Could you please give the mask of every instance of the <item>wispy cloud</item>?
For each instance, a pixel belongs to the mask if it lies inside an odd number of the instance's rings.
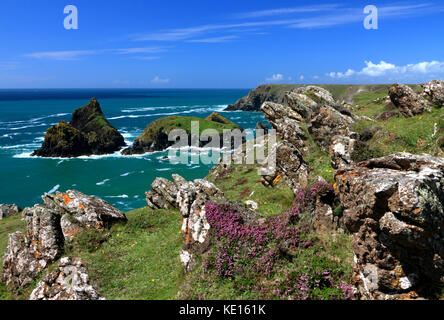
[[[331,27],[360,22],[362,23],[365,16],[363,12],[363,7],[354,7],[350,8],[342,7],[334,4],[324,5],[303,7],[271,9],[240,14],[239,17],[245,18],[261,18],[275,16],[279,16],[292,13],[306,13],[305,17],[256,21],[244,21],[233,23],[210,24],[183,28],[168,29],[150,33],[134,35],[131,37],[133,41],[172,41],[205,42],[198,39],[210,34],[216,34],[213,36],[202,39],[212,39],[228,37],[227,32],[247,33],[252,27],[259,31],[266,27],[275,27],[279,26],[286,27],[304,29],[327,27]],[[404,18],[429,14],[442,10],[442,8],[432,4],[426,3],[420,4],[411,4],[389,5],[378,7],[379,19],[400,18]],[[310,16],[310,14],[322,11],[329,11],[331,14],[320,16]]]
[[[272,16],[289,14],[298,13],[307,13],[314,12],[327,11],[338,7],[338,4],[328,4],[324,5],[303,6],[299,7],[281,8],[264,10],[254,11],[236,14],[233,16],[236,18],[254,18]]]
[[[63,60],[63,61],[74,60],[78,60],[80,56],[91,55],[98,53],[98,51],[94,50],[75,50],[71,51],[57,51],[39,52],[27,54],[23,55],[26,57],[40,59]]]
[[[3,71],[8,71],[17,69],[19,65],[19,63],[15,61],[0,61],[0,70]]]
[[[328,77],[336,79],[341,79],[359,76],[370,77],[403,76],[428,75],[444,75],[444,62],[436,61],[422,62],[400,66],[383,61],[378,62],[380,63],[374,63],[370,61],[365,61],[366,66],[359,71],[349,69],[345,72],[331,72],[327,74]]]
[[[133,55],[151,53],[159,53],[167,51],[165,47],[138,47],[134,48],[123,48],[109,49],[87,50],[56,51],[37,52],[23,55],[25,57],[37,59],[43,59],[65,61],[69,61],[78,60],[82,57],[90,55],[105,54],[129,55]]]
[[[237,36],[229,35],[231,36],[224,36],[208,38],[198,39],[187,40],[187,42],[196,43],[221,43],[228,42],[235,39],[240,38]]]
[[[170,82],[170,79],[166,78],[162,78],[158,76],[154,77],[151,81],[151,83],[158,84],[165,84]]]
[[[165,47],[141,47],[139,48],[127,48],[115,49],[110,49],[117,54],[130,54],[149,53],[159,53],[167,51]]]

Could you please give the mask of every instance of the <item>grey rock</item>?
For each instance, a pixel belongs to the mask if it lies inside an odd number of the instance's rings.
[[[429,155],[414,155],[406,153],[401,153],[390,156],[368,160],[336,172],[335,179],[335,190],[344,208],[344,224],[353,235],[353,247],[355,255],[354,282],[362,296],[371,299],[403,299],[422,296],[421,288],[425,288],[432,283],[444,283],[444,159],[434,158]]]
[[[389,88],[389,92],[390,98],[393,103],[400,111],[405,117],[411,117],[416,115],[421,114],[426,111],[430,112],[431,108],[429,102],[413,91],[409,86],[402,84],[395,84]]]
[[[444,81],[440,80],[434,80],[422,85],[423,89],[423,92],[425,96],[430,98],[430,100],[438,106],[440,107],[444,106]]]
[[[60,260],[59,265],[57,269],[44,276],[42,280],[37,285],[30,295],[30,300],[105,300],[90,283],[87,269],[80,258],[73,258],[65,257]]]
[[[14,204],[10,205],[4,204],[0,204],[0,220],[15,214],[21,211],[21,210],[18,206]]]

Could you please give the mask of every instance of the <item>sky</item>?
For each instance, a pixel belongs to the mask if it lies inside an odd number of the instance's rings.
[[[444,77],[444,4],[443,0],[417,1],[391,1],[369,0],[365,1],[305,0],[280,1],[246,0],[130,0],[9,0],[0,2],[0,88],[253,88],[264,83],[327,83],[350,84],[385,83],[419,83]],[[77,11],[77,29],[65,28],[65,20],[73,26],[72,11],[64,12],[67,5],[74,5]],[[377,10],[377,29],[366,29],[365,20],[375,27],[374,11],[364,13],[364,8],[372,4]]]

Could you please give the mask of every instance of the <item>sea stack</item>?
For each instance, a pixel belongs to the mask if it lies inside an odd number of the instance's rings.
[[[71,122],[61,121],[55,126],[48,128],[41,148],[33,152],[32,156],[47,157],[75,157],[87,155],[98,155],[109,154],[119,150],[126,145],[123,137],[108,121],[105,117],[97,100],[93,97],[88,104],[75,110],[72,114]]]

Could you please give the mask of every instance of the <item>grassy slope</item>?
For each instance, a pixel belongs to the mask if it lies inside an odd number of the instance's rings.
[[[149,124],[139,138],[143,141],[153,141],[155,138],[155,134],[159,132],[160,128],[163,128],[165,132],[169,132],[174,129],[182,129],[187,132],[191,132],[191,121],[199,121],[199,133],[201,133],[207,129],[214,129],[218,131],[218,133],[223,133],[223,130],[226,129],[232,130],[240,127],[232,122],[227,123],[223,123],[211,121],[204,119],[196,117],[176,116],[169,116],[167,117],[161,118],[154,121]]]

